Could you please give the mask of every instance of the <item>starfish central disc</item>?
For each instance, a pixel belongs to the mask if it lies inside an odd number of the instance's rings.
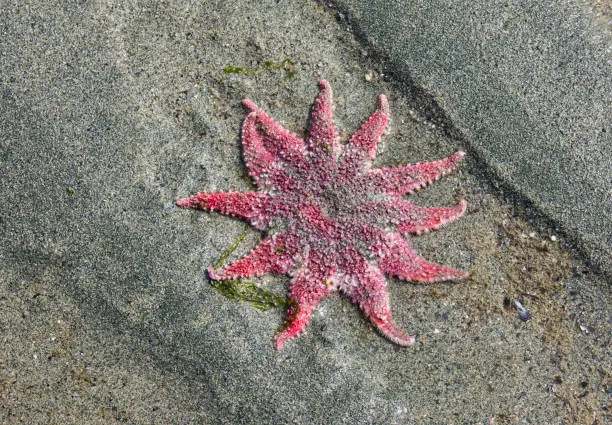
[[[332,182],[329,186],[327,186],[317,200],[318,205],[320,205],[326,217],[333,219],[349,218],[357,212],[357,205],[355,195],[351,193],[350,188],[345,186],[336,184]]]
[[[268,236],[247,256],[220,270],[208,269],[211,279],[234,279],[271,273],[291,273],[290,294],[291,301],[285,325],[276,337],[277,350],[307,327],[312,313],[320,301],[335,291],[341,291],[359,307],[383,335],[399,345],[410,345],[415,341],[394,324],[391,314],[385,274],[405,280],[429,283],[438,281],[462,279],[468,276],[463,271],[428,262],[413,250],[406,238],[410,234],[421,234],[458,219],[466,210],[465,200],[452,207],[425,208],[413,205],[404,197],[455,169],[464,153],[458,152],[448,158],[432,162],[378,169],[371,169],[377,147],[391,117],[387,97],[380,95],[378,108],[344,145],[340,144],[332,115],[332,89],[326,81],[321,81],[319,94],[312,108],[307,137],[302,139],[289,132],[247,98],[242,102],[249,111],[241,130],[245,162],[251,177],[258,188],[257,192],[202,193],[177,201],[178,207],[203,209],[241,217],[257,228],[268,232]]]

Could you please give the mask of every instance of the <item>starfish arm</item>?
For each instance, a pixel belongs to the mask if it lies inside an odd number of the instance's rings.
[[[415,341],[413,337],[408,335],[393,322],[391,313],[386,280],[381,270],[376,266],[366,261],[362,256],[358,259],[353,259],[350,266],[351,274],[339,278],[340,284],[340,288],[364,313],[385,337],[397,344],[403,346],[407,346],[412,345]]]
[[[218,211],[224,215],[238,216],[247,220],[254,226],[262,230],[266,229],[270,220],[274,215],[273,213],[274,209],[271,195],[258,192],[248,192],[244,193],[238,192],[219,192],[211,193],[203,192],[187,198],[176,201],[177,206],[183,208],[194,208],[213,211]]]
[[[332,101],[333,93],[331,87],[327,81],[321,79],[320,84],[320,92],[314,103],[312,108],[308,130],[308,137],[307,142],[310,150],[327,156],[331,154],[335,157],[339,154],[341,147],[339,143],[339,135],[333,121],[333,112]]]
[[[285,169],[287,167],[293,167],[299,170],[310,167],[304,155],[305,144],[301,139],[294,135],[256,106],[254,102],[249,99],[244,99],[243,104],[250,112],[245,119],[242,129],[242,137],[245,161],[249,174],[260,188],[274,188],[286,192],[295,187],[295,181]]]
[[[456,220],[462,216],[465,212],[467,207],[467,203],[464,199],[457,206],[449,207],[438,207],[430,208],[417,206],[403,199],[397,199],[392,202],[392,207],[399,216],[399,223],[396,230],[403,234],[410,233],[419,235],[428,232],[433,229],[436,230],[440,227]]]
[[[411,193],[453,171],[465,154],[464,152],[457,152],[451,156],[442,160],[424,163],[371,170],[367,175],[370,185],[389,194],[399,196],[403,195],[407,193]]]
[[[378,241],[372,246],[371,251],[376,258],[382,271],[392,276],[395,276],[402,280],[415,281],[423,283],[428,283],[451,280],[458,280],[468,278],[468,273],[460,270],[429,262],[418,255],[400,235],[396,234],[381,234]]]
[[[368,170],[376,156],[376,148],[383,134],[386,130],[390,117],[390,111],[388,101],[385,95],[381,94],[379,98],[379,107],[363,125],[353,135],[344,149],[340,159],[340,172],[346,178],[351,178],[364,169]]]
[[[305,262],[303,266],[297,271],[296,275],[290,284],[290,306],[287,312],[287,318],[282,330],[277,334],[275,339],[277,350],[281,350],[285,343],[301,334],[308,325],[310,321],[312,313],[319,303],[331,293],[330,287],[326,283],[326,273],[321,266],[324,262],[322,256],[311,252],[310,257]]]
[[[285,234],[272,236],[265,239],[249,254],[221,270],[216,270],[212,268],[207,269],[209,275],[213,280],[234,279],[243,277],[260,276],[267,273],[274,273],[283,274],[288,272],[293,265],[293,256],[296,252],[297,236],[286,233]]]
[[[357,201],[355,210],[359,215],[371,217],[377,217],[376,221],[372,220],[371,224],[378,228],[383,228],[394,227],[397,232],[404,234],[410,233],[419,235],[437,229],[458,219],[465,213],[467,206],[467,202],[463,199],[457,206],[447,207],[423,207],[412,204],[408,200],[400,198],[374,201],[368,200],[361,200]]]

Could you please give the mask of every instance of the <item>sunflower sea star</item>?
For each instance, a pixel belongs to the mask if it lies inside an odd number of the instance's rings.
[[[203,209],[241,217],[260,230],[267,231],[267,236],[250,254],[219,270],[207,269],[213,280],[225,280],[270,273],[291,274],[290,293],[291,301],[285,325],[276,336],[276,348],[280,350],[286,342],[301,333],[309,323],[313,311],[322,300],[338,289],[357,304],[381,333],[397,344],[407,346],[416,341],[393,323],[384,273],[401,279],[425,283],[466,278],[466,272],[428,262],[414,251],[403,236],[410,234],[421,234],[457,219],[466,211],[466,201],[454,207],[425,208],[411,204],[402,196],[413,192],[455,169],[464,152],[458,152],[448,158],[433,162],[371,170],[377,147],[391,117],[387,98],[381,94],[378,108],[345,145],[341,145],[332,117],[332,89],[326,81],[321,81],[319,94],[312,108],[307,137],[303,140],[285,129],[247,98],[242,103],[249,111],[242,128],[245,164],[259,191],[255,192],[201,193],[175,202],[179,207]]]

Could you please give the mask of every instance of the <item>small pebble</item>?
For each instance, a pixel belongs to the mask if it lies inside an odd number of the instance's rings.
[[[527,308],[522,305],[519,301],[515,301],[515,305],[518,311],[518,315],[520,320],[524,322],[528,321],[531,317],[531,315]]]

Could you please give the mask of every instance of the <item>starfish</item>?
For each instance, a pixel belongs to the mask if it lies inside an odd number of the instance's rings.
[[[258,192],[205,192],[177,201],[178,207],[203,209],[243,218],[257,229],[267,232],[266,236],[248,255],[221,269],[208,268],[208,275],[214,280],[230,280],[272,273],[291,275],[289,305],[285,324],[275,339],[277,350],[305,330],[317,305],[335,291],[340,291],[358,306],[383,335],[401,346],[412,345],[415,340],[396,325],[392,319],[385,274],[405,280],[424,283],[462,279],[468,276],[466,272],[429,262],[417,254],[405,238],[409,234],[419,235],[458,219],[466,210],[466,202],[462,200],[457,206],[430,208],[413,205],[403,196],[412,193],[454,170],[464,153],[458,152],[445,159],[431,162],[385,168],[372,168],[377,146],[391,117],[387,96],[380,95],[378,108],[345,145],[341,144],[332,116],[332,89],[328,82],[321,80],[319,94],[313,105],[306,138],[302,139],[284,128],[248,98],[242,102],[249,112],[241,128],[245,162]]]

